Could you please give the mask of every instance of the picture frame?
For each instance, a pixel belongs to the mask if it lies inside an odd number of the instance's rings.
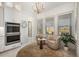
[[[30,21],[28,21],[28,37],[32,37],[32,22]]]

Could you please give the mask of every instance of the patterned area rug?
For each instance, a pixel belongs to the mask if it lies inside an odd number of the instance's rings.
[[[43,49],[41,49],[38,47],[40,46],[35,43],[31,43],[33,44],[28,45],[23,48],[17,53],[17,57],[63,57],[64,55],[64,51],[60,49],[56,50],[54,50],[50,48],[46,45],[43,45]]]

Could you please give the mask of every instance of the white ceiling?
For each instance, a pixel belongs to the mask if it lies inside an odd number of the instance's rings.
[[[43,11],[47,11],[59,6],[67,3],[73,3],[71,2],[44,2],[44,6],[45,10]],[[30,9],[34,8],[33,7],[34,2],[22,2],[19,4],[23,5],[21,6],[28,10],[28,7]]]
[[[26,15],[31,16],[37,15],[36,14],[33,9],[33,7],[35,3],[36,2],[17,2],[16,4],[20,5],[22,10],[23,11],[21,11],[24,16],[26,17]],[[68,4],[67,3],[69,4],[74,2],[43,2],[44,6],[44,8],[43,12],[47,12],[48,11],[53,10],[53,8],[55,8],[64,4]]]
[[[47,11],[57,7],[64,4],[68,3],[70,2],[46,2],[45,5],[45,11]]]

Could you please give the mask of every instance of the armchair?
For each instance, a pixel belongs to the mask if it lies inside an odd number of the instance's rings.
[[[57,36],[50,34],[49,36],[48,34],[47,43],[48,47],[52,48],[53,49],[58,49],[59,47],[59,41]]]

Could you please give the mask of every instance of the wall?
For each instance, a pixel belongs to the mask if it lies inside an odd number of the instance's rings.
[[[78,18],[79,14],[79,3],[76,3],[75,6],[75,12],[76,16],[75,14],[76,20],[76,42],[77,52],[76,50],[77,53],[78,58],[79,56],[79,16]]]
[[[5,4],[4,9],[4,18],[5,22],[11,22],[20,23],[20,21],[21,17],[20,19],[21,15],[20,17],[21,12],[15,8],[13,7],[7,7]]]
[[[32,4],[33,3],[30,2],[26,3],[21,3],[20,5],[22,6],[21,15],[21,24],[22,26],[22,22],[25,21],[27,22],[27,27],[26,28],[22,28],[21,26],[21,38],[23,45],[25,42],[25,44],[29,42],[34,39],[35,39],[35,38],[37,31],[36,25],[37,27],[36,23],[37,25],[37,23],[35,14],[33,13]],[[32,21],[32,37],[28,37],[28,21]]]
[[[3,7],[0,7],[0,27],[3,27]]]
[[[4,18],[5,22],[14,22],[14,12],[13,8],[9,7],[6,7],[5,5],[4,10]]]
[[[4,34],[5,36],[4,31],[4,26],[3,13],[3,8],[4,7],[0,6],[0,53],[4,48]]]

